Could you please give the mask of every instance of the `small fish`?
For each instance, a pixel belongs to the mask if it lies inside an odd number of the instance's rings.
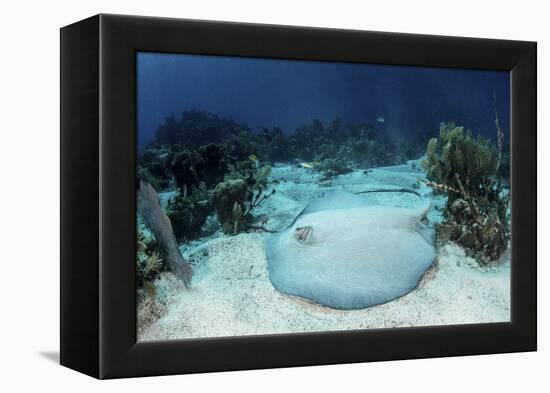
[[[256,169],[258,169],[260,164],[259,160],[255,154],[251,154],[250,156],[249,154],[249,158],[254,164]]]
[[[386,120],[382,117],[379,117],[375,120],[379,123],[384,123],[385,121]]]
[[[301,166],[308,169],[313,169],[313,165],[311,163],[307,163],[303,162],[305,163],[300,163]]]

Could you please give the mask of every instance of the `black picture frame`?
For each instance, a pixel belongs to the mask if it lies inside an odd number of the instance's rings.
[[[61,29],[61,364],[97,378],[108,378],[313,365],[527,351],[535,351],[537,342],[536,251],[536,42],[526,42],[249,24],[111,15],[101,14]],[[338,61],[348,62],[502,70],[511,72],[511,192],[512,196],[511,301],[511,322],[496,323],[313,333],[174,340],[136,343],[135,233],[136,101],[136,51]]]

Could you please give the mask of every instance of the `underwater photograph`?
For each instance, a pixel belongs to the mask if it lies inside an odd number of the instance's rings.
[[[510,321],[510,74],[504,71],[137,52],[137,210],[136,261],[137,337],[139,341],[484,323]]]

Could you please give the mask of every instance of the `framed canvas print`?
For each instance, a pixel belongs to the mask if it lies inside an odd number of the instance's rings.
[[[526,42],[106,15],[99,15],[61,29],[61,364],[98,378],[105,378],[527,351],[536,350],[536,43]]]

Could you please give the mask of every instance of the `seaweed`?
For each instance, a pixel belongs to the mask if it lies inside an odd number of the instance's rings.
[[[220,183],[214,188],[212,199],[212,204],[216,210],[219,222],[225,233],[235,234],[239,232],[244,223],[244,205],[248,192],[248,186],[244,180],[240,179],[232,179]]]
[[[345,124],[337,117],[328,126],[324,126],[319,120],[315,120],[300,127],[288,136],[288,149],[292,156],[305,161],[321,162],[325,160],[337,160],[327,163],[328,167],[333,165],[365,168],[398,164],[414,158],[419,154],[422,144],[416,145],[406,141],[398,141],[387,128],[382,130],[368,123]],[[348,165],[340,165],[347,161]]]
[[[226,155],[225,146],[221,144],[209,144],[193,150],[183,149],[174,154],[170,167],[176,182],[177,187],[182,189],[186,186],[189,190],[193,186],[198,186],[203,182],[208,186],[214,185],[221,181],[228,170],[228,164]]]
[[[248,126],[236,122],[230,119],[220,117],[210,112],[194,110],[183,112],[179,120],[172,115],[166,118],[164,123],[156,130],[154,143],[158,145],[180,145],[186,148],[192,149],[204,145],[220,142],[241,131],[245,131],[249,130]]]
[[[224,232],[228,234],[234,234],[251,229],[262,229],[253,226],[255,219],[253,214],[253,210],[258,207],[267,199],[275,193],[274,189],[266,193],[267,182],[271,167],[264,165],[260,165],[255,159],[251,159],[252,165],[255,169],[246,171],[240,174],[241,177],[227,179],[216,186],[213,192],[212,200],[212,204],[216,210],[219,222]],[[236,176],[239,172],[233,172],[232,175]]]
[[[463,186],[466,193],[472,197],[488,195],[495,189],[496,174],[499,166],[499,153],[489,139],[479,136],[473,137],[471,131],[464,131],[463,127],[457,126],[453,123],[441,123],[439,139],[432,137],[427,146],[426,159],[421,162],[429,179],[448,186],[458,190]],[[451,203],[458,195],[454,193],[450,195]]]
[[[176,238],[179,242],[189,239],[195,238],[199,236],[201,231],[201,227],[212,210],[209,200],[209,194],[205,182],[201,182],[198,186],[192,185],[189,193],[186,186],[179,190],[176,196],[168,201],[166,208],[166,213],[171,222]]]
[[[243,130],[231,136],[226,143],[232,158],[237,161],[244,160],[252,155],[256,156],[259,160],[266,161],[285,161],[289,160],[291,156],[288,149],[289,146],[288,139],[280,128],[276,127],[270,129],[265,128],[260,132],[254,133],[249,130]]]
[[[315,162],[314,169],[320,171],[322,175],[321,181],[332,179],[333,177],[351,172],[353,170],[352,163],[344,159],[338,158],[328,158],[319,162]]]
[[[151,184],[157,190],[169,188],[171,185],[173,177],[171,170],[171,164],[174,154],[170,146],[164,145],[165,146],[151,147],[146,149],[140,153],[138,161],[138,179]]]
[[[389,129],[367,123],[344,124],[338,116],[326,125],[316,118],[287,134],[277,127],[253,133],[247,125],[237,123],[230,119],[225,119],[209,112],[191,111],[184,113],[178,121],[171,115],[158,129],[153,142],[141,152],[137,176],[160,190],[175,187],[179,189],[197,187],[204,181],[209,191],[224,180],[243,178],[252,187],[257,166],[248,158],[255,156],[258,162],[289,162],[293,160],[316,162],[324,177],[328,179],[356,168],[365,168],[403,163],[418,153],[418,147],[403,141],[396,142]]]
[[[138,288],[147,287],[156,277],[160,271],[164,270],[163,259],[154,235],[151,235],[138,226],[137,235],[136,271],[136,283]]]
[[[463,246],[469,255],[475,258],[481,266],[498,259],[507,246],[509,238],[508,212],[509,198],[503,187],[498,174],[502,155],[502,131],[499,126],[497,117],[497,147],[489,139],[479,136],[473,137],[471,132],[453,123],[441,123],[439,139],[433,138],[428,142],[426,156],[422,163],[429,180],[424,182],[436,191],[447,194],[447,201],[443,213],[444,221],[436,226],[436,234],[440,244],[453,241]]]
[[[137,172],[137,176],[139,181],[144,181],[152,185],[154,189],[159,189],[163,188],[161,180],[153,175],[148,167],[142,166],[143,165],[138,165]]]

